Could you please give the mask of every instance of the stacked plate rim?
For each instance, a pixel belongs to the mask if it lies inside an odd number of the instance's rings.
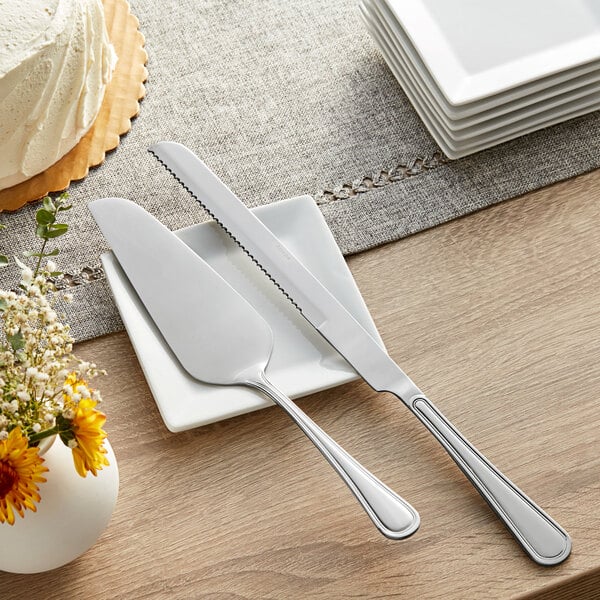
[[[504,0],[500,2],[487,0],[359,0],[360,13],[371,36],[426,127],[445,154],[452,159],[460,158],[535,131],[600,109],[600,4],[582,0]]]

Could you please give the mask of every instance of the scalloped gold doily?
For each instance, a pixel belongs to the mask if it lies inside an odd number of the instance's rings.
[[[83,179],[92,167],[100,165],[104,160],[107,152],[118,147],[120,136],[131,130],[131,119],[139,115],[139,102],[145,95],[144,83],[148,74],[146,67],[147,54],[144,48],[144,36],[139,30],[139,21],[130,11],[130,6],[126,0],[103,0],[108,34],[117,54],[118,59],[112,79],[107,87],[100,111],[92,127],[74,148],[56,163],[41,173],[19,184],[0,191],[0,210],[13,211],[52,192],[57,192],[67,189],[72,181]]]

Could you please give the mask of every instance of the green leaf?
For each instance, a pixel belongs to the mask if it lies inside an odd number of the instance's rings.
[[[36,229],[36,235],[41,238],[45,240],[58,237],[66,233],[68,229],[68,225],[59,223],[52,223],[47,225],[38,225]],[[45,254],[42,256],[47,256],[52,254]]]
[[[66,233],[68,229],[68,225],[64,224],[54,224],[46,228],[45,239],[49,239],[58,237]]]
[[[7,339],[15,353],[19,351],[24,349],[25,345],[25,339],[20,329],[15,335],[11,336],[7,335]]]
[[[0,255],[0,267],[3,267],[8,265],[9,264],[9,260],[7,256],[3,255]]]
[[[71,209],[73,205],[72,204],[70,205],[60,205],[58,208],[57,212],[70,210]]]
[[[48,211],[53,213],[56,212],[56,207],[53,202],[51,198],[47,195],[43,200],[43,208]]]
[[[44,209],[39,209],[36,213],[36,220],[38,224],[43,225],[49,225],[55,221],[55,214]]]
[[[22,255],[26,258],[36,257],[37,258],[42,258],[46,257],[55,256],[59,254],[60,250],[57,248],[47,253],[28,251],[24,251]]]

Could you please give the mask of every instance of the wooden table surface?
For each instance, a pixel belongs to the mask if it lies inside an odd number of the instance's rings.
[[[437,443],[394,396],[374,393],[362,380],[301,399],[298,404],[356,458],[417,507],[423,519],[418,533],[405,541],[390,541],[380,535],[334,472],[282,411],[274,407],[184,433],[170,434],[162,422],[126,335],[119,333],[78,345],[78,354],[105,367],[110,375],[100,380],[109,435],[120,466],[120,496],[111,524],[94,547],[72,564],[35,577],[0,573],[2,598],[177,599],[413,598],[417,599],[600,598],[600,170],[350,258],[348,262],[391,355],[473,443],[573,536],[573,555],[559,567],[539,567],[527,557]]]

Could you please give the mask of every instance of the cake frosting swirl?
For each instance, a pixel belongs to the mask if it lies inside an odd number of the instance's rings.
[[[108,38],[101,0],[0,0],[0,190],[15,185],[45,170],[72,149],[91,127],[99,111],[106,87],[111,78],[116,61],[116,56]]]

